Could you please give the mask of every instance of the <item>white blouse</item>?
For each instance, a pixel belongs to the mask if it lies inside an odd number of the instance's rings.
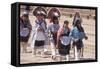
[[[33,35],[35,40],[45,40],[46,38],[45,29],[46,31],[45,24],[46,23],[42,22],[41,25],[44,30],[45,31],[38,31],[38,28],[41,26],[39,24],[35,23],[35,27],[34,25],[32,32],[35,34]]]

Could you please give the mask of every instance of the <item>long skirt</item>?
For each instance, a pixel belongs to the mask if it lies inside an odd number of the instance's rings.
[[[60,55],[65,56],[69,54],[70,52],[70,44],[66,45],[63,45],[59,39],[58,51]]]
[[[43,41],[41,41],[35,40],[35,44],[34,45],[38,47],[43,46],[44,46],[45,42]]]

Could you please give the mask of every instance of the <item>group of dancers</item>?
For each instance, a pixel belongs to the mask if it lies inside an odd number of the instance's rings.
[[[76,11],[72,25],[73,25],[73,26],[72,30],[69,26],[69,21],[65,19],[63,23],[62,22],[63,26],[60,26],[59,19],[60,21],[61,14],[58,8],[51,8],[47,14],[47,11],[42,7],[38,7],[36,8],[35,8],[33,12],[33,16],[37,17],[35,18],[37,19],[33,22],[34,24],[34,26],[30,25],[33,23],[30,23],[29,17],[29,13],[27,12],[25,12],[21,15],[20,20],[20,43],[23,49],[22,51],[25,53],[27,53],[28,42],[30,38],[31,39],[31,43],[30,46],[32,47],[32,51],[33,55],[36,55],[38,50],[38,53],[39,51],[41,57],[45,56],[45,52],[49,51],[48,50],[47,47],[50,46],[51,53],[51,57],[54,61],[57,57],[57,50],[60,56],[60,60],[63,60],[62,57],[65,57],[66,61],[70,61],[70,54],[71,46],[74,50],[74,56],[75,60],[79,60],[82,56],[83,57],[84,46],[83,41],[84,37],[85,39],[89,39],[88,38],[85,33],[84,28],[82,26],[82,20],[78,11],[77,13]],[[48,19],[49,23],[46,22],[46,19]],[[50,25],[47,25],[48,24]]]

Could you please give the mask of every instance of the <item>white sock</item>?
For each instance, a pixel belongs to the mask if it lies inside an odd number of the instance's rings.
[[[66,60],[69,61],[69,55],[66,55]]]
[[[52,55],[56,55],[55,45],[53,43],[49,43],[51,44],[51,47]]]
[[[78,60],[78,52],[76,46],[75,47],[75,60]]]

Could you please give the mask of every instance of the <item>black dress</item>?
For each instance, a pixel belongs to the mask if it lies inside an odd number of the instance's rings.
[[[67,45],[62,44],[61,41],[62,40],[59,40],[58,47],[59,54],[64,56],[69,54],[70,52],[69,53],[70,49],[70,43]],[[69,33],[71,32],[66,33],[68,34],[63,34],[59,37],[65,36],[69,36]]]

